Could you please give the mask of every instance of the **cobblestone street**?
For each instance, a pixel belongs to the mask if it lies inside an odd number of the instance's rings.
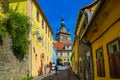
[[[70,76],[70,79],[68,79],[67,74],[67,72],[65,71],[58,71],[58,74],[51,75],[41,80],[78,80],[80,79],[78,78],[74,75]]]

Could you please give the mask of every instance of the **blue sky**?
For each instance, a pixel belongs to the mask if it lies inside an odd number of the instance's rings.
[[[70,29],[72,40],[73,42],[74,38],[74,31],[76,24],[77,18],[80,8],[94,1],[92,0],[38,0],[39,3],[41,8],[42,8],[42,10],[44,13],[48,21],[51,26],[52,29],[54,33],[54,40],[55,38],[56,33],[58,27],[58,29],[59,29],[61,22],[62,15],[64,16],[65,24],[66,29]]]

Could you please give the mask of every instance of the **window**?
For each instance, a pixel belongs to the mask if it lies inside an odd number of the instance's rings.
[[[107,44],[109,45],[107,45],[108,51],[108,55],[109,65],[110,69],[109,67],[110,71],[110,77],[113,78],[119,78],[120,80],[120,67],[119,69],[120,65],[120,49],[119,45],[120,47],[119,39],[118,38],[114,40]]]
[[[56,53],[56,56],[58,56],[58,53]]]
[[[45,32],[47,33],[47,26],[46,24]]]
[[[9,3],[6,1],[2,3],[2,13],[5,13],[9,11]]]
[[[86,26],[88,22],[88,16],[86,16],[85,21],[83,28],[85,29]]]
[[[48,38],[50,33],[48,29],[48,31]]]
[[[42,27],[44,30],[44,20],[42,18]]]
[[[67,56],[69,56],[69,52],[67,52]]]
[[[51,34],[51,39],[52,41],[53,37]]]
[[[44,45],[44,36],[42,36],[42,45]]]
[[[60,54],[61,57],[63,55],[61,51]]]
[[[4,45],[3,44],[2,36],[0,34],[0,46]]]
[[[66,59],[63,60],[66,61]]]
[[[67,49],[69,49],[69,45],[67,45]]]
[[[35,47],[33,47],[33,51],[35,54],[36,50],[35,52]]]
[[[108,44],[108,53],[111,54],[115,52],[120,50],[119,47],[119,42],[117,38],[116,40]]]
[[[39,20],[39,12],[40,11],[36,10],[36,18],[38,22]]]
[[[100,77],[105,77],[105,70],[104,63],[103,50],[104,49],[100,48],[96,50],[96,57],[97,69],[97,75]]]
[[[65,49],[68,50],[72,49],[71,48],[71,47],[68,43],[66,46],[65,44]]]
[[[36,39],[40,38],[39,37],[39,33],[40,32],[36,31]]]
[[[69,61],[69,58],[66,60]]]

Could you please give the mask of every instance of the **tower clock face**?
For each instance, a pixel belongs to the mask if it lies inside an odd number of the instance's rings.
[[[62,38],[65,40],[67,40],[67,37],[65,36]]]

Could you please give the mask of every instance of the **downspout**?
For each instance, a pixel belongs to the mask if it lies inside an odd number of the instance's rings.
[[[30,78],[31,76],[32,78],[32,7],[33,3],[32,0],[27,0],[28,4],[28,16],[30,19],[30,24],[31,22],[30,27],[29,40],[30,40],[29,49],[29,73],[28,73]]]
[[[90,26],[98,13],[98,12],[102,6],[105,1],[106,0],[99,0],[98,3],[98,4],[90,20],[86,26],[84,31],[83,32],[80,37],[80,42],[84,44],[85,45],[89,46],[90,48],[90,53],[92,61],[92,65],[93,75],[93,80],[94,80],[94,69],[93,60],[92,49],[92,45],[88,39],[87,42],[87,43],[83,41],[83,38],[85,34],[90,27]]]

